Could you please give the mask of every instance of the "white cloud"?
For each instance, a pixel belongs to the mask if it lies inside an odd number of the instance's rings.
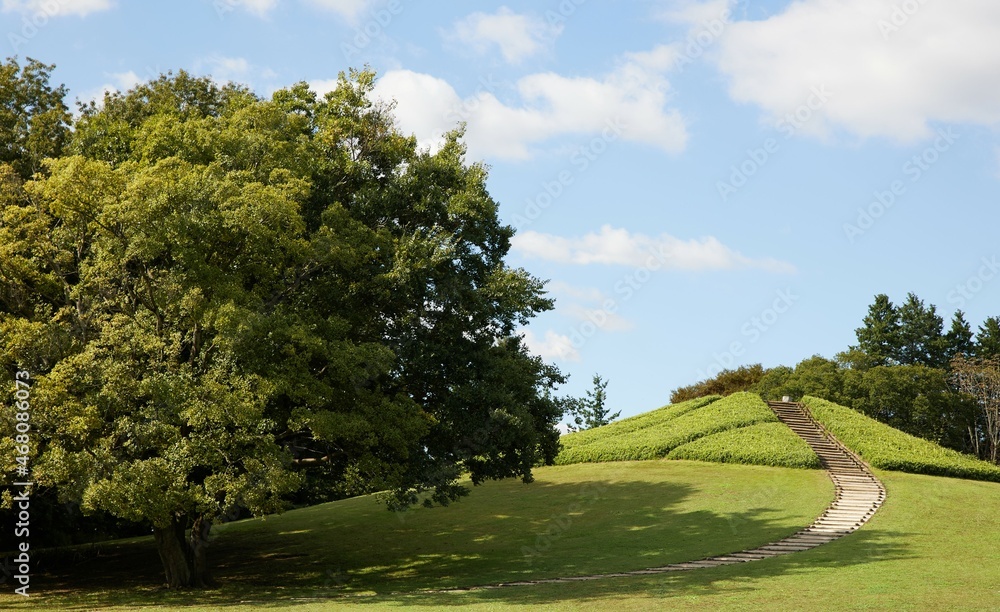
[[[624,265],[654,269],[707,270],[754,268],[783,273],[794,272],[794,266],[771,258],[757,259],[749,258],[727,247],[713,237],[685,241],[666,234],[655,237],[637,233],[633,234],[627,230],[604,225],[599,232],[576,238],[570,238],[530,231],[519,233],[512,238],[512,246],[521,256],[569,264],[585,265],[590,264]]]
[[[119,90],[126,91],[131,89],[143,82],[147,80],[141,77],[133,71],[126,71],[128,72],[116,73],[110,73]]]
[[[215,55],[200,59],[195,62],[195,71],[210,75],[214,79],[218,81],[228,81],[239,80],[247,75],[250,70],[250,63],[244,58],[220,56],[221,55]]]
[[[615,300],[601,290],[590,287],[579,287],[560,281],[553,281],[546,284],[546,292],[556,297],[556,308],[557,312],[577,321],[589,321],[604,332],[617,332],[628,331],[634,328],[633,322],[612,311],[616,309]]]
[[[627,73],[630,70],[635,72],[634,78],[641,78],[643,72],[648,70],[660,72],[670,69],[676,62],[679,56],[679,48],[675,45],[659,45],[650,51],[629,53],[624,56],[630,61],[622,70]]]
[[[805,126],[805,130],[820,135],[837,126],[863,137],[879,136],[909,143],[932,134],[931,122],[949,122],[994,125],[1000,123],[1000,80],[995,77],[1000,58],[1000,3],[990,0],[950,0],[946,2],[879,0],[800,0],[767,20],[732,22],[719,41],[718,68],[730,78],[730,94],[736,101],[757,103],[775,121],[807,103],[812,88],[824,87],[831,97]]]
[[[632,330],[635,326],[632,322],[618,314],[602,307],[596,308],[588,308],[579,304],[571,304],[560,309],[569,317],[578,321],[588,321],[594,324],[598,328],[605,332],[623,332]]]
[[[83,17],[91,13],[112,9],[115,3],[111,0],[2,0],[1,12],[18,12],[26,14],[45,15],[49,17],[75,15]]]
[[[448,117],[448,110],[457,108],[463,103],[450,84],[443,80],[429,75],[403,70],[395,70],[387,73],[378,80],[375,87],[374,95],[384,100],[394,99],[398,101],[394,114],[398,124],[404,133],[415,135],[421,145],[436,149],[443,143],[442,135],[449,130],[455,128],[457,123]]]
[[[110,77],[110,81],[105,83],[101,86],[85,92],[78,97],[83,102],[95,102],[99,105],[102,105],[105,94],[117,91],[122,92],[127,91],[148,80],[139,76],[133,71],[106,74],[105,77]]]
[[[539,356],[544,360],[555,359],[563,361],[580,361],[579,353],[568,336],[556,333],[550,330],[545,333],[544,338],[539,338],[530,330],[524,330],[523,333],[525,345],[529,351]]]
[[[336,88],[338,81],[337,79],[319,79],[317,80],[313,80],[308,82],[310,89],[315,92],[321,97],[327,93],[334,90]]]
[[[213,55],[196,60],[194,67],[194,72],[209,76],[218,83],[232,82],[243,83],[248,83],[257,78],[271,79],[278,75],[272,70],[259,67],[251,63],[247,59],[240,57],[231,57],[219,55]]]
[[[598,289],[587,287],[578,287],[562,281],[548,281],[545,286],[546,292],[556,295],[565,296],[582,301],[598,303],[604,300],[606,297],[604,293]]]
[[[329,11],[337,14],[350,23],[355,24],[358,22],[361,16],[372,4],[372,0],[308,0],[309,3],[321,9]]]
[[[472,158],[491,157],[529,160],[534,154],[537,146],[557,137],[569,135],[602,136],[609,141],[619,139],[647,144],[671,153],[682,151],[689,136],[679,110],[667,106],[671,87],[662,72],[669,51],[658,48],[649,53],[626,56],[615,70],[601,78],[569,77],[549,72],[533,74],[503,85],[486,80],[473,95],[462,98],[448,82],[430,75],[406,70],[393,70],[381,76],[374,93],[382,99],[398,99],[396,114],[401,130],[416,135],[422,144],[433,147],[441,141],[441,134],[463,121],[467,123],[466,141]],[[515,102],[502,102],[496,94],[502,86]]]
[[[561,25],[549,24],[541,17],[515,13],[506,7],[500,7],[495,14],[476,12],[456,22],[448,36],[480,53],[484,53],[497,46],[507,62],[516,64],[548,47],[562,31]]]

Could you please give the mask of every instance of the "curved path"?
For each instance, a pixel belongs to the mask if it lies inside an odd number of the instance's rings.
[[[462,591],[542,584],[565,583],[641,575],[648,575],[749,562],[811,549],[850,534],[865,524],[884,501],[885,489],[866,464],[820,426],[800,403],[768,402],[769,406],[781,421],[787,425],[815,451],[834,483],[836,491],[835,500],[814,523],[794,534],[779,541],[752,549],[686,562],[639,570],[583,576],[516,581],[470,587],[459,587],[435,591]]]

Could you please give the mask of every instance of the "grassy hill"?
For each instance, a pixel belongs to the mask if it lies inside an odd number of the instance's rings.
[[[725,397],[709,396],[671,405],[597,428],[562,436],[563,449],[555,461],[561,465],[577,463],[659,459],[663,458],[788,467],[820,468],[819,459],[806,443],[780,422],[759,396],[749,393],[738,393]],[[996,481],[1000,482],[1000,467],[904,433],[850,409],[818,398],[806,397],[803,402],[818,421],[847,446],[876,468],[913,473]]]
[[[601,427],[562,436],[563,449],[555,463],[562,465],[574,463],[656,459],[660,458],[683,459],[789,467],[820,468],[819,459],[807,444],[781,423],[760,397],[750,393],[738,393],[726,397],[708,396],[669,406]]]
[[[817,398],[807,396],[802,400],[816,420],[845,445],[874,467],[889,470],[983,480],[1000,481],[1000,466],[995,465],[904,433],[848,408]]]
[[[701,398],[565,437],[561,465],[536,469],[536,482],[526,485],[517,480],[485,483],[460,502],[444,508],[417,508],[402,514],[391,514],[371,495],[216,527],[208,556],[220,586],[206,591],[173,592],[160,589],[161,569],[151,538],[138,538],[57,551],[36,551],[31,600],[0,590],[1,609],[255,610],[261,608],[306,610],[457,609],[571,609],[612,607],[618,610],[675,609],[954,609],[999,609],[996,567],[1000,566],[1000,484],[876,470],[888,489],[885,504],[860,531],[819,548],[759,562],[686,572],[491,590],[435,592],[429,590],[514,580],[633,570],[750,548],[779,539],[810,523],[833,498],[833,486],[823,471],[735,463],[811,465],[784,427],[755,395],[741,394],[724,398]],[[805,403],[822,424],[877,468],[934,471],[987,478],[994,473],[970,458],[898,432],[842,407],[808,397]],[[695,461],[610,461],[619,456],[714,459],[723,463]]]

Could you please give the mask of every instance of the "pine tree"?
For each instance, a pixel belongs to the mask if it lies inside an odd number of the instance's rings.
[[[934,368],[943,368],[947,362],[945,355],[946,347],[943,332],[943,319],[937,314],[935,305],[925,306],[923,301],[913,293],[909,293],[906,301],[898,310],[900,319],[898,353],[896,360],[902,365],[923,365]]]
[[[595,374],[593,378],[594,389],[587,391],[585,398],[575,398],[570,400],[569,411],[573,418],[573,424],[569,424],[570,431],[578,431],[606,425],[619,417],[620,411],[609,415],[610,410],[605,407],[606,397],[606,388],[609,381],[604,381],[600,375]]]
[[[863,326],[855,330],[858,341],[857,347],[851,347],[863,352],[869,359],[869,366],[891,365],[897,361],[899,355],[900,335],[900,313],[885,294],[880,294],[875,297],[875,301],[869,308],[867,316],[863,320]]]
[[[981,358],[1000,358],[1000,316],[988,318],[980,328],[976,337],[976,355]]]
[[[949,362],[956,357],[972,355],[975,348],[974,337],[971,327],[961,310],[958,310],[953,317],[950,330],[945,336],[946,350],[945,348],[946,357]]]

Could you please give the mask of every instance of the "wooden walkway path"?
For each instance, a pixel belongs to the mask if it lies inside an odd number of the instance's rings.
[[[867,522],[884,501],[885,489],[866,464],[821,427],[808,413],[804,406],[795,403],[769,402],[770,407],[781,421],[787,425],[815,451],[834,483],[836,491],[835,500],[814,523],[796,533],[779,541],[752,549],[686,562],[639,570],[582,576],[516,581],[470,587],[460,587],[440,590],[450,592],[543,584],[568,583],[618,577],[658,574],[750,562],[811,549],[850,534]]]

